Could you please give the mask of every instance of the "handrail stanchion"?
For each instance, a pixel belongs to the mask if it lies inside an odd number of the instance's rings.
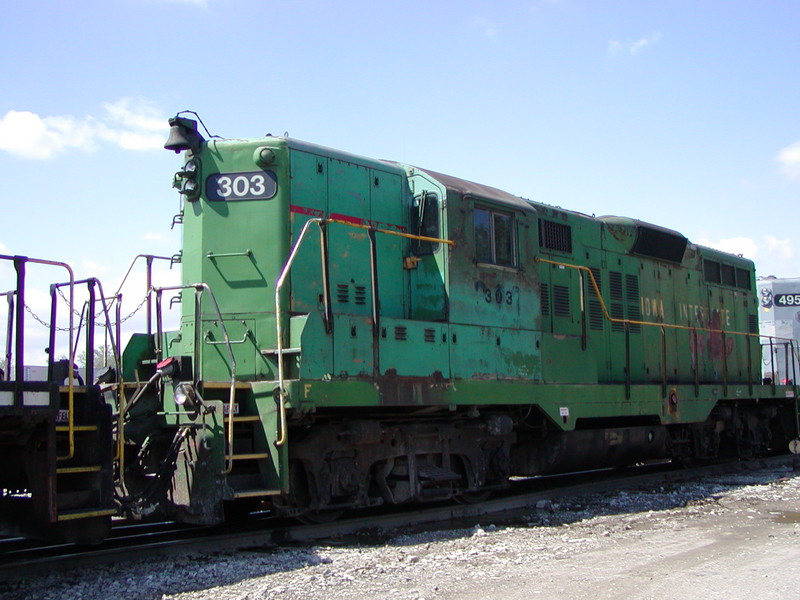
[[[6,337],[5,362],[5,369],[4,378],[7,382],[11,380],[11,365],[13,353],[14,327],[15,291],[10,291],[5,293],[8,304],[8,317]]]
[[[660,328],[661,336],[661,344],[662,366],[662,399],[667,397],[667,386],[668,376],[667,372],[668,366],[667,355],[666,330],[663,326]]]
[[[789,344],[785,341],[783,345],[784,349],[784,371],[785,375],[784,379],[788,379],[789,373]],[[784,384],[788,383],[787,381],[783,381]]]
[[[275,447],[280,447],[286,443],[288,432],[288,427],[286,421],[285,394],[284,385],[285,379],[283,355],[283,335],[281,301],[281,290],[301,245],[308,231],[312,224],[320,224],[326,220],[319,218],[308,219],[304,225],[276,282],[275,295],[276,341],[276,351],[278,367],[278,386],[276,391],[279,411],[280,427],[279,437],[275,442]],[[325,315],[329,312],[326,306]]]
[[[752,343],[752,339],[749,335],[746,339],[747,341],[747,362],[748,384],[748,393],[751,397],[753,394],[753,384],[754,386],[753,377]]]
[[[723,395],[726,396],[728,395],[728,362],[727,341],[725,329],[721,331],[722,344],[723,366]]]
[[[774,357],[775,357],[773,338],[769,335],[770,359],[771,381],[772,391],[773,395],[776,390],[776,382],[775,361]]]

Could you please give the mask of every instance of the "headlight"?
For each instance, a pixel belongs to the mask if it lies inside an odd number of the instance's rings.
[[[178,189],[180,193],[185,196],[187,200],[192,201],[197,199],[199,191],[199,186],[197,179],[200,169],[200,163],[195,157],[186,162],[182,169],[176,173],[173,179],[173,187]]]
[[[192,196],[196,193],[197,189],[197,182],[192,180],[185,180],[182,186],[181,193],[187,196]]]
[[[174,400],[177,405],[182,406],[188,402],[189,406],[195,406],[197,397],[196,392],[192,384],[186,383],[180,383],[174,389]]]
[[[186,177],[191,179],[195,178],[199,169],[199,165],[197,159],[191,158],[184,166],[183,171]]]

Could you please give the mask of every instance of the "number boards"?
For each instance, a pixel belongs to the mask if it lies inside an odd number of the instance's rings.
[[[800,294],[775,294],[774,299],[774,304],[781,307],[788,306],[796,306],[800,307]]]
[[[222,173],[210,175],[206,180],[206,195],[209,201],[229,201],[267,199],[274,197],[277,190],[277,177],[273,171],[259,171],[257,172],[233,173]]]

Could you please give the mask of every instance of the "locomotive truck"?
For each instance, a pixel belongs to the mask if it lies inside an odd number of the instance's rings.
[[[693,244],[679,232],[626,217],[594,217],[518,197],[494,188],[404,164],[361,157],[285,137],[268,136],[246,140],[203,137],[193,118],[174,116],[166,149],[185,155],[173,182],[181,197],[182,250],[173,260],[182,266],[182,285],[149,288],[156,315],[148,314],[146,332],[133,334],[123,351],[114,331],[114,367],[75,382],[72,360],[50,360],[47,381],[26,382],[19,367],[23,361],[24,283],[20,277],[8,298],[16,298],[16,366],[0,384],[0,531],[80,540],[103,538],[112,514],[203,524],[220,523],[228,514],[258,509],[311,521],[334,518],[342,512],[380,505],[446,500],[472,501],[507,485],[510,478],[634,464],[656,459],[695,461],[783,452],[798,433],[795,377],[785,383],[761,378],[762,344],[781,344],[794,354],[793,341],[759,336],[754,264],[749,260]],[[99,294],[85,314],[106,313],[105,323],[114,328],[113,301]],[[167,302],[180,304],[180,325],[167,331],[163,317]],[[24,271],[25,257],[5,257]]]

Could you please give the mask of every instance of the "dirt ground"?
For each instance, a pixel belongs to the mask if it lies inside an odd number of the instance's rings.
[[[579,547],[575,552],[560,550],[548,560],[520,566],[515,578],[489,582],[480,589],[453,590],[452,598],[467,599],[492,597],[510,600],[529,598],[631,598],[644,599],[719,598],[786,599],[800,597],[800,508],[797,477],[774,485],[749,487],[693,503],[685,507],[653,512],[601,516],[567,526],[562,541]]]
[[[50,598],[113,599],[301,599],[330,600],[383,598],[395,599],[519,600],[532,598],[609,599],[785,599],[800,597],[800,474],[787,467],[775,467],[748,474],[715,476],[698,481],[606,494],[593,494],[540,505],[514,515],[449,529],[356,536],[316,546],[264,549],[169,559],[141,560],[0,585],[0,597],[12,600]]]

